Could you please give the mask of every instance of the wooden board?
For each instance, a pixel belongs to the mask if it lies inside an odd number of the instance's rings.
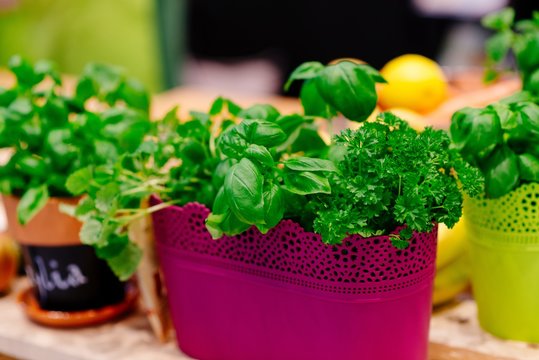
[[[97,327],[66,330],[51,329],[34,324],[26,318],[14,295],[29,284],[26,279],[20,279],[16,283],[11,294],[0,299],[0,354],[22,359],[35,360],[142,360],[150,359],[163,360],[189,360],[190,358],[180,352],[173,340],[163,344],[159,343],[152,334],[147,320],[140,311],[119,320]],[[429,350],[429,360],[455,360],[459,359],[474,360],[539,360],[539,348],[523,343],[499,340],[485,333],[479,328],[475,319],[475,305],[472,300],[466,299],[456,305],[435,313],[431,323],[431,342]]]

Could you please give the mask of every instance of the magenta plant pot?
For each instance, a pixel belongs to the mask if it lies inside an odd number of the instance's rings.
[[[156,212],[153,216],[156,241],[178,343],[182,351],[195,358],[205,360],[324,359],[427,360],[428,334],[436,250],[436,228],[430,233],[414,234],[411,246],[405,250],[394,249],[386,235],[367,239],[352,235],[339,246],[325,245],[317,234],[304,231],[298,224],[286,219],[264,236],[253,227],[242,235],[212,240],[203,223],[210,211],[202,205],[190,203],[183,207],[172,207]]]

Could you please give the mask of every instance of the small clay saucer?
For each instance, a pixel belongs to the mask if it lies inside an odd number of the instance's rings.
[[[133,309],[136,304],[138,297],[138,290],[132,282],[127,285],[125,299],[121,303],[110,305],[97,309],[69,312],[45,310],[41,308],[36,298],[32,287],[28,287],[18,295],[18,300],[22,305],[25,312],[29,319],[42,325],[61,328],[69,328],[91,326],[104,323],[121,315]]]

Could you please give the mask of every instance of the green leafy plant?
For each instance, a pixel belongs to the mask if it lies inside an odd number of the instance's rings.
[[[427,128],[422,132],[415,131],[404,121],[389,113],[382,113],[375,122],[364,123],[357,131],[346,130],[336,137],[336,143],[345,149],[344,158],[338,164],[339,172],[330,176],[331,194],[318,197],[316,207],[318,211],[314,223],[314,230],[321,234],[324,241],[330,243],[340,243],[345,236],[352,234],[359,234],[365,237],[390,233],[400,226],[405,226],[398,235],[392,235],[393,245],[399,248],[406,248],[413,231],[423,232],[430,231],[435,223],[443,223],[451,228],[461,216],[462,197],[460,187],[475,195],[481,191],[478,171],[465,163],[456,151],[448,150],[450,139],[444,131]]]
[[[453,145],[462,155],[467,162],[481,170],[485,178],[485,193],[487,197],[496,198],[504,195],[515,189],[525,182],[539,182],[539,106],[534,102],[522,101],[522,93],[480,109],[466,108],[458,111],[453,115],[450,129]]]
[[[311,129],[313,118],[297,115],[282,115],[270,105],[257,105],[243,109],[228,99],[217,98],[208,113],[192,112],[188,120],[181,123],[176,116],[177,109],[172,109],[162,120],[154,122],[144,141],[136,151],[123,155],[117,162],[99,166],[94,165],[81,169],[70,176],[67,183],[69,189],[74,195],[87,194],[72,213],[84,223],[81,232],[81,242],[94,246],[98,256],[108,261],[111,268],[122,279],[128,279],[135,270],[141,255],[140,249],[128,240],[128,227],[133,221],[172,204],[201,203],[213,209],[206,225],[215,238],[240,233],[255,224],[263,233],[277,224],[287,211],[287,199],[296,196],[330,191],[327,179],[321,175],[335,170],[332,161],[298,155],[308,153],[327,153],[327,145],[313,147],[311,135],[308,142],[302,133]],[[164,203],[153,207],[141,206],[151,194],[160,196]]]
[[[413,230],[428,231],[437,220],[452,225],[460,215],[461,199],[458,182],[471,192],[477,191],[478,172],[462,161],[457,151],[448,151],[449,141],[444,133],[430,129],[420,134],[390,114],[383,115],[377,123],[365,124],[356,132],[348,131],[337,137],[334,143],[327,145],[318,134],[319,123],[315,118],[324,117],[328,120],[340,113],[357,121],[365,121],[376,104],[375,82],[383,80],[375,70],[365,65],[343,62],[327,66],[315,62],[300,66],[292,75],[290,81],[303,80],[302,101],[306,114],[283,115],[270,105],[261,104],[243,109],[228,99],[216,98],[208,113],[193,112],[186,121],[178,121],[175,108],[162,121],[154,123],[144,142],[136,151],[124,156],[114,164],[87,167],[72,175],[68,182],[71,192],[88,194],[75,210],[75,214],[84,222],[81,239],[95,247],[99,256],[107,260],[117,275],[126,280],[135,270],[141,251],[128,240],[128,227],[132,221],[173,204],[183,205],[190,202],[199,202],[212,209],[205,225],[213,238],[239,234],[254,226],[264,234],[283,219],[295,219],[307,230],[314,229],[321,234],[325,242],[337,243],[350,234],[370,235],[390,232],[399,226],[405,225],[404,230],[392,236],[393,243],[401,248],[406,246]],[[150,207],[140,206],[152,194],[158,195],[164,203]]]
[[[486,42],[487,65],[486,80],[493,80],[498,76],[498,72],[494,67],[504,61],[510,51],[513,53],[523,81],[523,90],[531,92],[537,96],[539,93],[539,11],[533,12],[533,18],[514,22],[515,14],[513,8],[505,8],[496,13],[490,14],[483,18],[482,23],[485,27],[496,32]]]
[[[125,151],[132,151],[138,147],[149,127],[148,109],[149,97],[140,84],[124,75],[121,70],[103,65],[93,64],[87,67],[78,81],[74,95],[67,95],[62,92],[62,80],[52,64],[43,60],[33,64],[18,56],[13,56],[9,62],[9,68],[15,76],[16,84],[10,89],[0,88],[0,147],[12,151],[8,162],[0,167],[0,192],[22,197],[17,210],[20,223],[25,224],[44,206],[50,196],[62,197],[71,196],[66,187],[66,180],[69,175],[91,164],[102,164],[112,161]]]

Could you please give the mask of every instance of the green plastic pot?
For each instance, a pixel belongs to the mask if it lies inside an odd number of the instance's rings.
[[[473,292],[477,303],[479,320],[483,329],[501,338],[539,343],[539,184],[532,183],[524,185],[499,199],[466,199],[464,207],[469,241]]]

